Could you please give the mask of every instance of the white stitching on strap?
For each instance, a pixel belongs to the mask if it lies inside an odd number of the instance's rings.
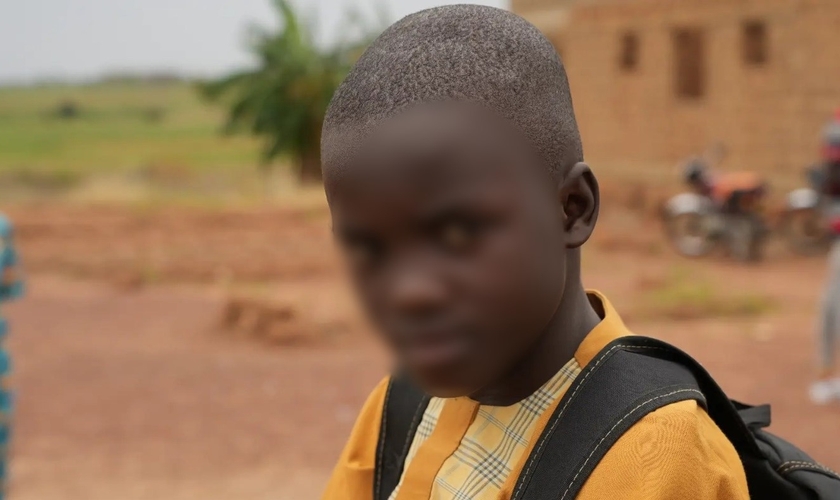
[[[817,463],[801,461],[787,461],[777,467],[777,471],[782,475],[797,469],[815,468],[829,473],[836,476],[840,477],[838,473],[829,468]]]
[[[694,389],[682,389],[652,398],[640,404],[631,410],[614,425],[601,439],[597,444],[581,466],[567,487],[560,499],[561,500],[565,499],[569,491],[576,480],[589,461],[603,443],[618,426],[635,412],[644,406],[656,400],[669,397],[677,394],[689,392],[698,394],[702,396],[701,392]]]
[[[410,429],[415,429],[415,433],[413,435],[410,431],[406,438],[400,457],[406,460],[409,448],[413,441],[419,424],[418,421],[425,415],[425,411],[428,406],[428,404],[425,406],[421,404],[417,409],[412,420]]]
[[[561,419],[571,401],[573,401],[577,392],[585,383],[590,374],[596,371],[601,362],[615,350],[621,348],[626,348],[656,350],[667,350],[663,348],[654,346],[641,346],[617,344],[599,356],[592,369],[588,371],[580,383],[576,385],[575,389],[565,403],[557,415],[553,420],[552,424],[545,435],[545,439],[542,439],[538,447],[533,454],[534,460],[529,460],[528,466],[513,496],[513,499],[518,498],[519,494],[535,463],[544,445],[548,440]]]
[[[394,380],[392,378],[389,382],[384,399],[383,412],[379,438],[379,443],[376,470],[376,483],[374,492],[377,496],[381,491],[381,480],[383,472],[382,470],[384,458],[385,436],[387,422],[388,404]]]

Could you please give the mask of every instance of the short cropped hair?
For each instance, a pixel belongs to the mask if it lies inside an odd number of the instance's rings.
[[[538,29],[517,15],[501,9],[475,5],[452,5],[421,11],[403,18],[380,35],[363,54],[335,93],[326,114],[322,135],[322,162],[325,171],[344,160],[367,130],[413,105],[428,102],[455,100],[479,103],[514,123],[537,150],[553,174],[584,159],[567,77],[562,61],[550,42]]]

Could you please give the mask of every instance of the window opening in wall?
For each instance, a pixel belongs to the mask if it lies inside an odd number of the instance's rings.
[[[674,50],[674,66],[675,72],[674,77],[675,93],[679,98],[692,99],[697,99],[705,96],[707,84],[705,46],[705,34],[701,29],[693,28],[680,28],[673,31],[672,41]]]
[[[638,66],[639,62],[639,58],[640,46],[638,34],[632,32],[628,32],[623,34],[620,41],[619,66],[621,70],[628,72],[635,70]]]
[[[764,22],[752,20],[745,22],[742,26],[742,54],[744,63],[748,65],[759,66],[765,64],[768,59],[768,40],[766,24]]]

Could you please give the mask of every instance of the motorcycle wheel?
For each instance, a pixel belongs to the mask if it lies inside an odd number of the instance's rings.
[[[826,252],[830,244],[830,234],[825,228],[819,210],[815,208],[804,208],[800,209],[791,209],[784,212],[781,218],[778,231],[790,250],[796,254],[808,256]]]
[[[669,242],[678,253],[684,256],[692,258],[698,258],[706,256],[714,249],[716,243],[709,214],[695,212],[688,212],[675,215],[668,214],[665,218],[665,229]]]

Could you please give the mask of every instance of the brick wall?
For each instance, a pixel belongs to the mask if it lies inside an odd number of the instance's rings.
[[[820,128],[840,102],[840,0],[602,0],[578,1],[560,27],[554,28],[539,19],[553,4],[565,9],[570,2],[540,0],[513,2],[513,8],[535,23],[559,46],[570,77],[577,115],[588,161],[627,168],[652,167],[666,173],[680,160],[719,139],[729,146],[728,168],[758,169],[769,174],[794,175],[816,158]],[[693,100],[676,95],[674,31],[681,28],[700,30],[704,40],[705,94]],[[746,65],[742,49],[745,22],[763,23],[767,41],[767,61],[762,65]],[[633,70],[621,69],[621,38],[628,33],[635,34],[639,47],[637,64]]]

